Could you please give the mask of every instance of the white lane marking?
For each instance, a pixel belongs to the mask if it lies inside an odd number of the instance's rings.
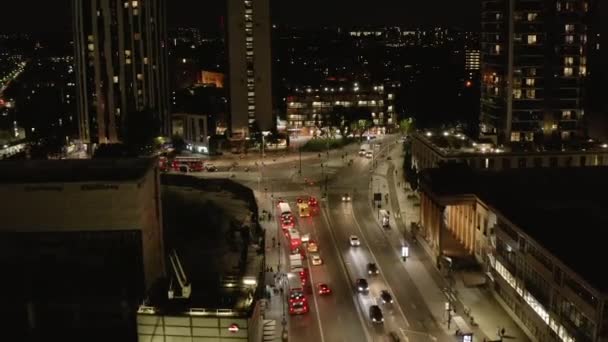
[[[313,301],[314,301],[316,309],[315,311],[321,338],[321,342],[325,341],[323,333],[322,323],[321,323],[319,307],[316,296],[316,292],[314,288],[315,283],[312,275],[313,273],[309,258],[306,258],[307,265],[309,270],[310,284],[312,288]]]
[[[327,209],[324,206],[322,209],[323,213],[323,217],[329,231],[331,239],[332,239],[334,248],[341,262],[339,262],[340,267],[347,282],[350,285],[352,281],[349,276],[348,272],[345,265],[345,261],[339,249],[333,232],[329,214]],[[355,301],[353,297],[353,302],[355,305],[358,317],[360,321],[362,327],[366,335],[367,341],[372,341],[372,339],[367,325],[362,316],[361,309],[359,305],[357,305],[358,299]],[[329,208],[329,197],[328,195],[327,206]]]
[[[396,294],[386,279],[384,275],[384,271],[383,271],[377,258],[373,252],[371,246],[367,240],[359,223],[353,211],[353,219],[360,233],[362,238],[367,246],[367,248],[375,262],[378,267],[381,276],[385,284],[392,294],[393,294],[395,303],[398,305],[399,311],[405,322],[407,327],[411,326],[405,315],[400,304],[399,303]]]

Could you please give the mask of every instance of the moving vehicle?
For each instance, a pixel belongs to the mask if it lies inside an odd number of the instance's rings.
[[[360,242],[359,238],[355,235],[350,235],[349,240],[350,246],[351,246],[355,247],[360,246]]]
[[[290,207],[288,203],[284,202],[281,200],[279,200],[278,207],[280,215],[283,216],[292,215],[292,212]]]
[[[392,304],[393,302],[393,300],[391,294],[386,290],[382,290],[380,294],[380,298],[383,304]]]
[[[368,263],[367,266],[368,274],[371,275],[377,275],[379,274],[379,270],[376,264],[374,263]]]
[[[174,171],[187,172],[199,172],[203,171],[204,165],[202,159],[193,157],[184,157],[178,156],[173,160],[172,164],[172,168]]]
[[[285,230],[285,234],[289,242],[289,245],[292,250],[301,246],[301,240],[300,235],[297,229],[293,228],[292,228]]]
[[[368,151],[365,153],[365,157],[369,159],[372,159],[373,157],[373,153],[372,151]]]
[[[316,266],[321,265],[322,265],[323,262],[321,258],[318,254],[314,254],[311,259],[312,261],[312,265]]]
[[[303,203],[298,203],[299,215],[301,217],[309,217],[310,215],[310,211],[309,207],[307,203],[301,202]]]
[[[382,324],[384,321],[383,315],[382,311],[378,305],[371,305],[369,311],[370,319],[375,323]]]
[[[346,193],[342,195],[342,201],[345,202],[350,202],[351,200],[351,198],[349,194],[347,193]]]
[[[382,225],[382,227],[386,228],[390,228],[390,215],[388,211],[384,209],[380,209],[379,212],[380,221]]]
[[[359,156],[365,156],[368,150],[370,150],[370,148],[369,144],[362,144],[359,151]]]
[[[311,207],[316,207],[318,206],[318,202],[316,198],[314,197],[310,197],[308,201],[308,205]]]
[[[285,230],[294,228],[295,226],[295,220],[292,214],[290,206],[285,202],[280,202],[278,205],[278,209],[280,216],[281,227]]]
[[[363,293],[368,293],[369,291],[369,286],[367,280],[363,278],[360,278],[356,280],[355,285],[358,292]]]
[[[305,297],[304,292],[303,286],[299,276],[297,273],[289,272],[287,276],[289,288],[289,298],[288,302],[289,308],[289,313],[292,315],[301,314],[306,314],[309,310],[307,298]]]
[[[324,295],[331,294],[332,290],[331,289],[327,284],[323,283],[319,283],[317,287],[319,296],[320,295]]]
[[[215,165],[209,164],[208,163],[205,167],[205,169],[209,172],[214,172],[218,170],[218,169]]]
[[[308,244],[307,248],[308,252],[318,252],[318,244],[314,241],[312,240],[308,242]]]

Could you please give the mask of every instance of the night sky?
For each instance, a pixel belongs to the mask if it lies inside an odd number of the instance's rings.
[[[366,24],[437,25],[454,25],[474,29],[478,27],[480,6],[478,0],[275,0],[271,0],[273,22],[281,24],[290,24],[310,26],[320,26]],[[20,0],[3,2],[1,10],[0,33],[11,32],[63,31],[71,29],[70,8],[70,0]],[[219,27],[219,19],[224,8],[224,0],[167,0],[169,5],[169,27],[182,26],[197,26],[205,30],[217,31]]]

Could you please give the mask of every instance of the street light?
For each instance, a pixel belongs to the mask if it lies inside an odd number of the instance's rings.
[[[401,255],[404,262],[406,261],[409,256],[409,246],[405,241],[401,248]]]

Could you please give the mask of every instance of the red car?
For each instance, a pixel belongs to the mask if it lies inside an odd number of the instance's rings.
[[[324,283],[321,283],[317,285],[319,295],[326,295],[331,294],[332,290],[331,289],[328,285]]]
[[[308,201],[308,204],[310,207],[314,207],[318,206],[318,202],[316,198],[314,197],[310,197]]]

